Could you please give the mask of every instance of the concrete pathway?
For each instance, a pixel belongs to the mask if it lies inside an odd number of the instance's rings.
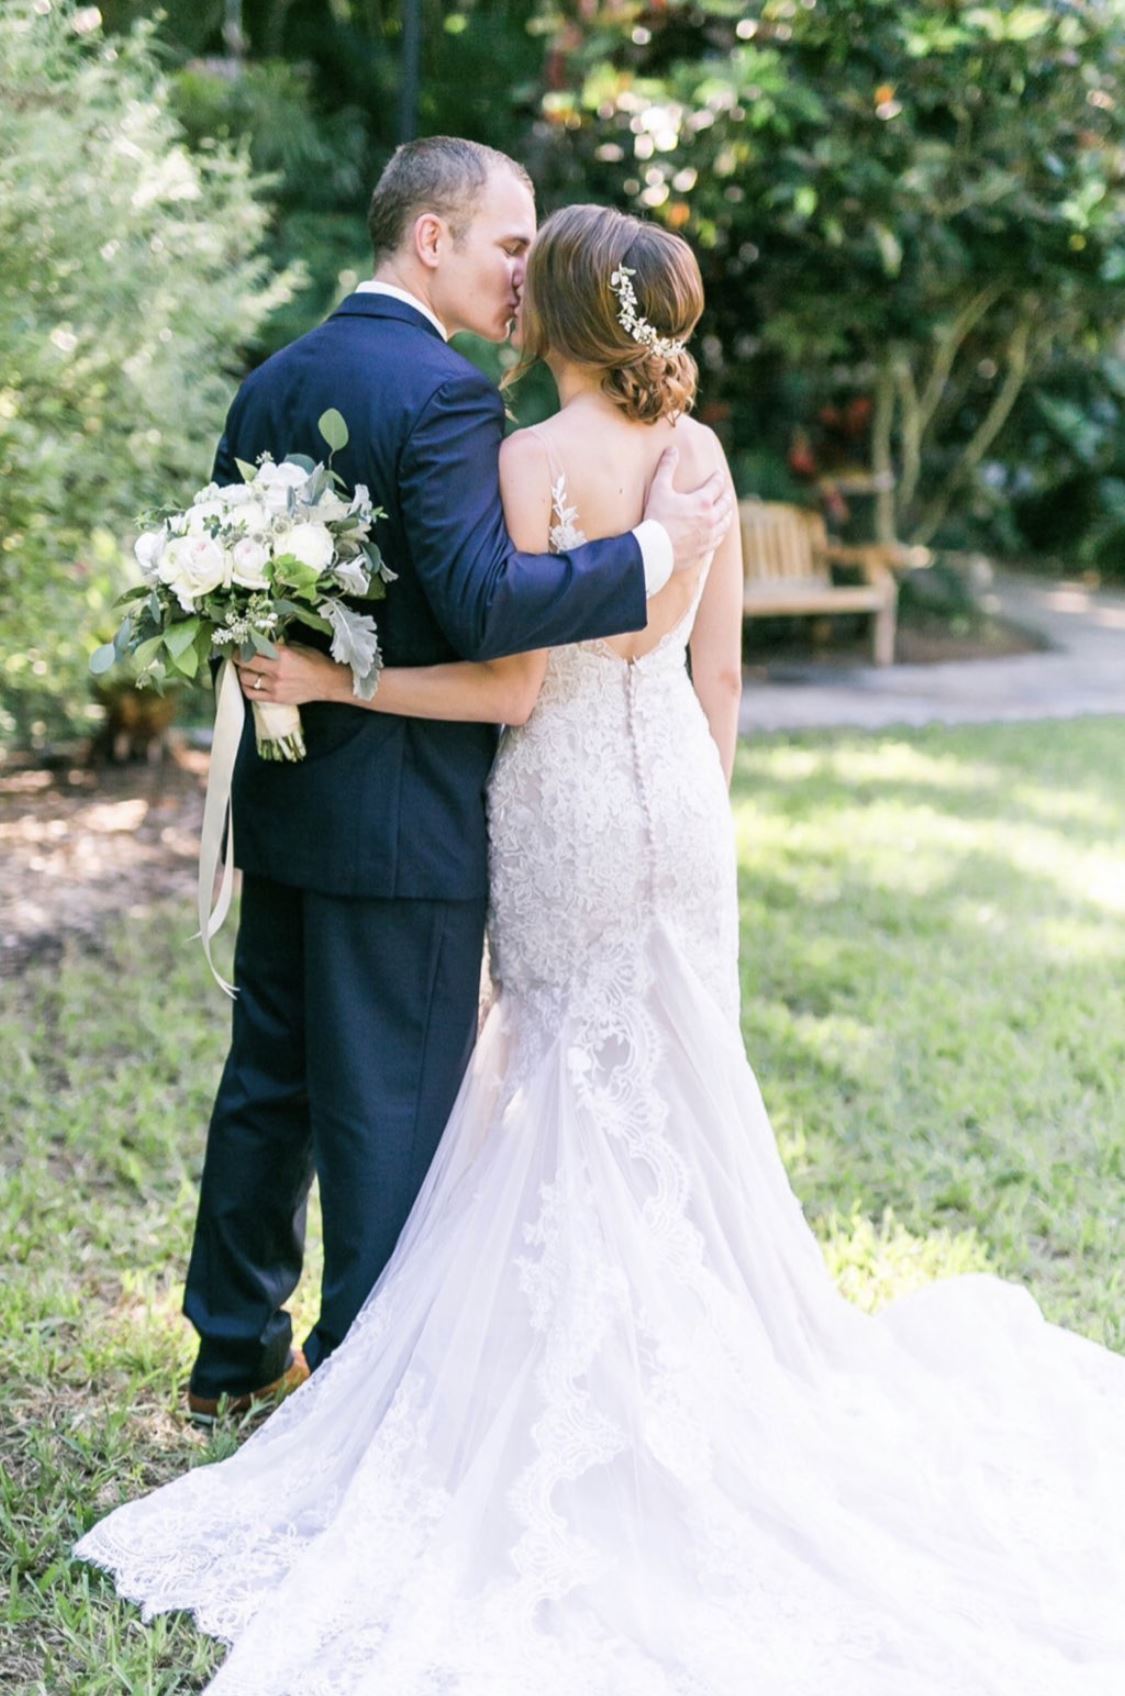
[[[876,730],[896,725],[957,724],[1066,718],[1090,714],[1125,714],[1125,594],[1089,590],[1076,583],[1000,573],[981,599],[986,610],[1043,637],[1047,650],[1000,658],[878,668],[864,666],[830,671],[822,666],[785,666],[783,679],[768,681],[748,678],[743,691],[741,733],[844,727]]]

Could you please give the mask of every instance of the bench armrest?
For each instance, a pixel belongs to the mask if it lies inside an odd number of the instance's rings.
[[[858,568],[870,582],[878,582],[894,571],[929,565],[934,557],[928,548],[897,543],[884,544],[876,543],[851,545],[829,541],[825,556],[830,563]]]

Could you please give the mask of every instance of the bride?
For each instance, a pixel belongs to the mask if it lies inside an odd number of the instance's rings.
[[[838,1295],[787,1182],[738,1029],[736,866],[727,793],[736,737],[741,589],[737,536],[655,598],[643,633],[503,661],[384,673],[374,710],[508,722],[490,787],[492,1007],[436,1158],[395,1254],[342,1346],[240,1450],[110,1514],[77,1545],[151,1615],[180,1608],[234,1648],[209,1688],[218,1696],[981,1696],[1120,1696],[1125,1687],[1125,1361],[1045,1322],[1023,1289],[976,1275],[940,1282],[868,1318]],[[688,418],[696,370],[684,347],[703,307],[697,264],[678,238],[612,211],[582,206],[549,218],[532,252],[522,312],[522,364],[545,357],[563,403],[556,418],[505,443],[501,481],[516,546],[562,548],[633,524],[662,450],[675,440],[685,485],[724,463],[714,436]],[[321,656],[291,651],[273,686],[291,699],[350,697],[350,681]]]

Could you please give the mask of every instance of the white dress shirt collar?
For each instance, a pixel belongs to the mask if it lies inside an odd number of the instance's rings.
[[[450,338],[445,327],[429,307],[413,294],[397,286],[374,279],[369,279],[359,284],[355,292],[375,293],[388,296],[414,308],[432,323],[446,341]]]

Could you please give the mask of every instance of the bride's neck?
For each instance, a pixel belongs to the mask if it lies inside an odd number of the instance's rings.
[[[563,362],[548,361],[558,391],[560,410],[579,402],[588,405],[593,404],[615,411],[601,390],[601,375],[586,368]]]

